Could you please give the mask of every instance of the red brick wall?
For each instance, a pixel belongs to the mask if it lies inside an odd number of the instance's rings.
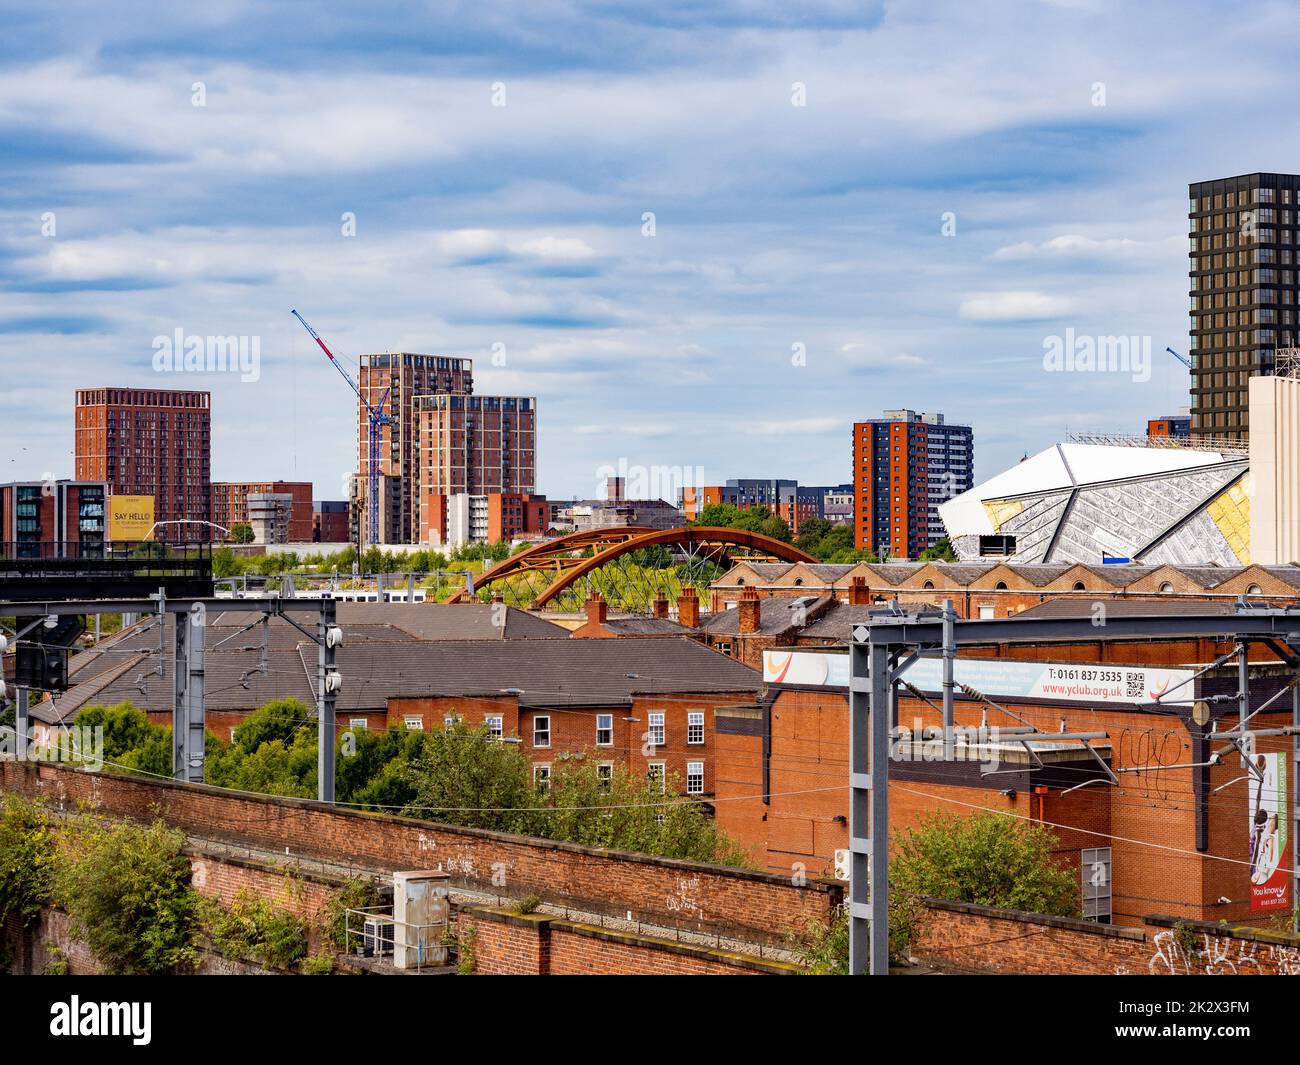
[[[912,954],[927,963],[975,972],[1038,975],[1292,975],[1300,973],[1300,937],[1244,928],[1230,928],[1207,922],[1188,922],[1180,935],[1170,918],[1151,917],[1139,928],[1124,928],[953,903],[933,902]]]
[[[784,975],[798,973],[798,966],[627,932],[617,932],[537,914],[521,915],[497,909],[475,908],[464,912],[460,918],[462,933],[467,924],[473,923],[474,972],[483,975]]]
[[[32,797],[42,796],[64,807],[84,804],[103,813],[146,820],[158,817],[186,832],[289,854],[317,857],[383,869],[437,868],[452,874],[451,884],[516,896],[537,892],[547,902],[570,902],[585,909],[669,927],[733,933],[740,938],[777,941],[809,920],[826,920],[843,895],[839,885],[812,881],[798,886],[787,878],[702,864],[608,851],[481,830],[452,828],[416,820],[330,808],[313,801],[235,793],[209,787],[82,772],[58,765],[0,762],[0,781],[5,789]]]

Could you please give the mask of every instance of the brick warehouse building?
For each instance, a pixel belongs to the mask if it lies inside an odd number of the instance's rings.
[[[337,616],[347,638],[337,657],[345,684],[337,706],[338,730],[398,728],[429,730],[458,719],[516,741],[541,776],[568,759],[589,759],[604,767],[622,763],[638,773],[668,775],[690,794],[713,794],[713,717],[718,706],[754,703],[760,688],[760,674],[687,638],[658,636],[571,640],[568,630],[525,612],[492,604],[393,605],[339,602]],[[207,728],[224,741],[255,710],[273,699],[294,698],[314,706],[315,646],[280,618],[269,622],[266,673],[259,669],[261,638],[255,627],[240,639],[241,631],[259,616],[244,610],[208,614],[209,650],[205,657]],[[172,708],[171,655],[159,657],[160,635],[156,621],[148,619],[71,659],[69,691],[32,708],[33,729],[39,742],[53,725],[70,724],[81,707],[129,702],[146,711],[154,724],[170,724]]]
[[[710,610],[715,613],[735,609],[745,589],[753,589],[760,596],[830,596],[846,603],[856,582],[861,580],[864,601],[880,605],[896,602],[903,608],[938,606],[949,599],[961,618],[1005,618],[1058,598],[1108,602],[1139,600],[1234,602],[1242,594],[1263,605],[1282,606],[1300,601],[1300,566],[1239,565],[1235,566],[1130,565],[1066,563],[1007,563],[988,560],[976,562],[893,562],[881,564],[738,563],[710,585]]]
[[[75,409],[75,479],[107,482],[110,494],[153,496],[155,521],[211,521],[210,474],[211,428],[210,393],[200,391],[118,388],[77,389]],[[154,538],[169,541],[207,541],[212,531],[204,525],[158,527]]]
[[[1043,644],[1015,648],[1015,659],[1002,648],[982,648],[958,658],[957,725],[1011,727],[1032,723],[1047,732],[1080,731],[1105,734],[1091,745],[1120,781],[1113,786],[1099,761],[1078,743],[1033,743],[1033,756],[1014,743],[969,746],[971,758],[997,763],[997,773],[985,773],[976,759],[943,764],[933,746],[907,740],[912,731],[938,725],[938,662],[921,662],[908,673],[915,688],[899,690],[896,751],[903,759],[890,761],[890,835],[935,812],[962,815],[988,808],[1056,826],[1058,861],[1082,874],[1083,850],[1107,847],[1112,864],[1114,922],[1139,925],[1144,914],[1163,913],[1211,921],[1267,923],[1277,912],[1251,908],[1249,789],[1255,787],[1234,750],[1215,765],[1203,765],[1228,744],[1212,740],[1197,717],[1235,721],[1236,700],[1215,701],[1235,691],[1235,665],[1210,672],[1186,685],[1187,698],[1156,706],[1127,689],[1156,690],[1193,676],[1192,664],[1213,662],[1229,647],[1212,641],[1114,641],[1102,636],[1085,644]],[[846,627],[837,643],[766,652],[765,695],[756,707],[717,711],[718,823],[774,872],[801,866],[812,876],[830,872],[837,850],[848,846],[848,699],[844,679]],[[1262,648],[1252,656],[1251,707],[1257,710],[1286,683],[1280,660]],[[1105,677],[1110,689],[1079,694],[1075,682],[1046,685],[1017,695],[1018,671],[1046,677],[1048,669],[1065,676],[1094,673]],[[1259,729],[1290,724],[1290,707],[1279,699],[1253,721]],[[1256,751],[1290,762],[1290,739],[1260,737]],[[1056,603],[1038,610],[1088,616],[1083,604]],[[866,609],[844,607],[844,625],[867,619]],[[1128,604],[1125,612],[1150,612],[1150,604]]]
[[[915,558],[946,534],[938,512],[939,504],[973,487],[973,434],[970,426],[946,423],[943,415],[897,410],[854,425],[852,451],[855,494],[855,546],[881,557]]]
[[[289,495],[291,499],[288,534],[288,540],[297,544],[313,541],[313,485],[309,482],[268,481],[264,482],[211,482],[212,522],[232,530],[235,524],[249,524],[248,496],[260,494]]]

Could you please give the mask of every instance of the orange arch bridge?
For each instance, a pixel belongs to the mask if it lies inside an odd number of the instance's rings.
[[[488,569],[476,582],[476,589],[483,589],[519,576],[538,573],[550,576],[550,584],[528,604],[531,609],[541,608],[589,574],[630,553],[650,547],[675,548],[689,552],[693,557],[715,560],[741,552],[757,560],[772,559],[794,562],[816,562],[813,557],[786,542],[753,531],[723,527],[689,526],[664,530],[624,526],[583,531],[534,545]],[[462,591],[448,601],[463,601],[468,597]]]

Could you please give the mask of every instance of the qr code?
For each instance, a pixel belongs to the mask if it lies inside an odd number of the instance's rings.
[[[1139,699],[1144,696],[1144,675],[1138,671],[1127,675],[1126,680],[1127,698]]]

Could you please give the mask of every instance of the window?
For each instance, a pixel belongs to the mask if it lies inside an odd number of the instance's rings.
[[[451,732],[456,725],[462,721],[461,717],[456,714],[449,714],[444,717],[444,731]]]
[[[533,721],[533,746],[539,748],[547,748],[551,746],[550,715],[538,715]]]
[[[613,774],[613,763],[607,762],[598,763],[597,768],[598,783],[602,790],[609,790],[612,782]]]
[[[978,610],[978,616],[980,620],[988,620],[995,618],[995,607],[991,605],[979,605]]]
[[[647,740],[650,745],[657,747],[665,745],[665,716],[662,712],[648,714],[648,725]]]
[[[1082,591],[1086,590],[1084,582],[1080,581],[1076,581],[1073,585],[1073,591]]]
[[[692,745],[700,745],[704,743],[704,713],[700,711],[688,712],[687,744]]]
[[[648,764],[647,779],[653,785],[661,792],[665,791],[666,787],[666,780],[665,763],[659,762]]]
[[[503,717],[500,715],[490,715],[485,718],[485,725],[491,738],[498,740],[502,738],[503,732]]]
[[[1166,594],[1174,592],[1174,586],[1170,582],[1165,582],[1160,585],[1159,591]]]
[[[687,762],[687,772],[686,777],[688,795],[700,795],[704,793],[704,763],[699,761]]]
[[[404,724],[406,729],[412,731],[423,731],[424,727],[423,718],[418,715],[408,715],[404,717]]]
[[[596,745],[601,746],[613,746],[613,714],[598,714],[596,718]]]
[[[539,764],[533,766],[533,781],[535,786],[541,791],[546,791],[549,787],[551,768],[550,764]]]

